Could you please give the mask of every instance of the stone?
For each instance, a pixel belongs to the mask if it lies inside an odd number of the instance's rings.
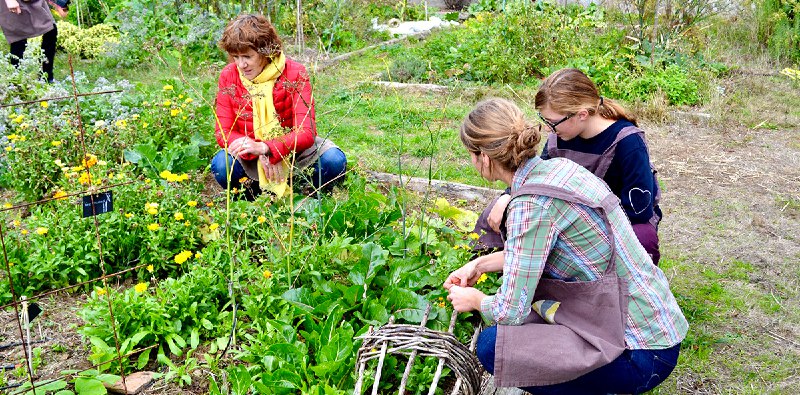
[[[138,394],[154,383],[154,372],[136,372],[125,376],[125,385],[123,385],[122,379],[113,384],[103,383],[109,392],[121,394],[132,395]]]

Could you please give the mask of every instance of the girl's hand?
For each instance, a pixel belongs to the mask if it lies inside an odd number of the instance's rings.
[[[6,0],[6,4],[8,8],[12,13],[21,14],[21,9],[17,0]]]
[[[477,264],[476,260],[473,260],[451,273],[446,280],[443,285],[444,288],[450,290],[453,286],[466,287],[471,287],[475,284],[482,273],[477,268]]]
[[[508,205],[511,199],[511,195],[503,194],[498,199],[495,204],[492,208],[487,218],[487,221],[490,227],[496,232],[500,233],[500,227],[502,223],[503,216]]]
[[[482,292],[474,288],[468,287],[464,287],[453,285],[448,290],[448,295],[447,299],[452,303],[454,310],[461,312],[466,312],[474,310],[480,310],[481,302],[486,295]]]

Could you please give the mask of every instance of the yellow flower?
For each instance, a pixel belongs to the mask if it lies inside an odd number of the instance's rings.
[[[48,232],[48,228],[44,227],[39,227],[36,229],[36,233],[39,235],[46,235]]]
[[[479,278],[477,281],[477,285],[478,284],[482,283],[486,281],[488,277],[486,273],[483,273]]]
[[[184,222],[185,227],[186,226],[190,226],[191,225],[190,220],[189,222],[188,220]]]
[[[127,213],[126,212],[125,217],[129,219],[133,217],[133,214],[131,213]]]
[[[138,283],[134,288],[135,292],[140,293],[142,293],[146,291],[148,287],[148,284],[143,282],[142,283]]]
[[[19,114],[13,121],[17,123],[22,123],[24,116],[21,114]]]
[[[160,177],[164,179],[168,179],[172,174],[169,170],[163,170],[159,175]]]
[[[249,178],[245,176],[243,177],[242,177],[238,180],[240,184],[243,183],[245,183]]]
[[[213,202],[210,202],[206,203],[206,206],[209,207],[213,207],[214,205],[214,203]]]
[[[210,230],[212,231],[216,230],[219,226],[217,223],[212,223],[209,227]]]
[[[8,145],[5,149],[6,151],[11,152],[13,149],[13,147],[9,146]]]
[[[12,208],[13,206],[12,204],[7,202],[8,203],[5,203],[3,207],[6,208]]]
[[[78,180],[82,185],[88,185],[90,182],[89,173],[87,172],[82,172]]]
[[[257,222],[260,224],[264,223],[266,221],[266,217],[262,216],[260,216],[257,218]]]
[[[180,114],[182,110],[180,109],[181,108],[171,109],[170,114],[173,118],[174,117]]]
[[[82,165],[86,168],[88,169],[92,167],[99,162],[96,156],[92,154],[86,154],[82,161]]]
[[[152,231],[156,231],[160,229],[160,225],[157,223],[152,223],[147,226],[148,230]]]
[[[184,219],[184,215],[180,212],[175,212],[173,216],[176,221],[180,221]]]
[[[55,147],[59,146],[63,143],[60,141],[51,141],[51,145]]]
[[[151,273],[153,273],[154,269],[153,265],[151,264],[146,267],[146,270]]]
[[[163,106],[166,107],[170,106],[173,103],[169,100],[165,100],[163,103]]]
[[[115,122],[116,127],[123,129],[127,127],[127,121],[124,119],[120,119]]]
[[[171,85],[164,85],[162,89],[165,91],[171,91],[173,90],[173,86]]]
[[[197,253],[196,252],[194,256],[195,258],[196,259],[200,259],[202,257],[202,253],[198,252]]]
[[[468,233],[468,237],[473,240],[478,240],[480,236],[477,233],[473,232],[469,234]]]
[[[142,122],[142,128],[146,128],[145,129],[149,126],[149,123],[146,122]]]
[[[198,203],[197,201],[191,200],[193,201],[189,201],[188,200],[187,205],[191,207],[196,207]]]
[[[271,271],[267,270],[266,269],[263,273],[263,277],[266,279],[268,279],[272,277],[273,275]]]
[[[41,101],[40,104],[41,107],[46,109],[47,108],[49,107],[49,103],[46,101]]]
[[[149,214],[154,215],[156,215],[158,213],[158,209],[154,208],[150,208],[147,210]]]
[[[193,254],[192,252],[187,250],[184,250],[178,254],[174,257],[174,261],[179,265],[185,262],[194,255]]]
[[[13,224],[14,227],[19,227],[20,225],[20,221],[18,220],[13,220],[12,224]]]
[[[65,199],[65,198],[67,194],[63,191],[60,190],[56,191],[53,197],[56,199]]]
[[[103,288],[96,288],[96,295],[98,296],[102,296],[106,294],[108,292]]]
[[[27,235],[28,233],[28,231],[24,229],[22,231],[21,229],[21,234],[23,235]]]
[[[184,102],[188,104],[188,103],[192,103],[193,101],[193,99],[191,98],[186,98]]]

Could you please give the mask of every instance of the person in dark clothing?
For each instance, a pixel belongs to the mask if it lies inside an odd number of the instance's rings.
[[[47,1],[41,0],[20,1],[16,0],[4,0],[0,8],[0,26],[10,46],[11,60],[12,65],[17,66],[24,55],[28,39],[42,35],[41,47],[45,55],[45,59],[42,65],[42,70],[48,82],[54,82],[54,75],[53,70],[57,39],[57,29]]]

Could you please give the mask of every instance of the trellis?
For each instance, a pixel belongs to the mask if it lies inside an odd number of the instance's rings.
[[[0,312],[12,306],[15,312],[14,317],[20,341],[0,345],[0,350],[22,347],[27,373],[27,380],[30,385],[26,390],[35,393],[37,389],[65,378],[61,377],[36,383],[30,344],[43,343],[48,339],[33,340],[30,331],[30,325],[33,318],[28,315],[37,300],[61,292],[65,292],[92,283],[101,282],[104,289],[108,289],[108,280],[138,269],[144,268],[146,264],[138,264],[126,269],[112,273],[106,273],[104,256],[97,214],[102,214],[96,200],[99,192],[108,191],[117,187],[133,183],[133,180],[98,188],[87,189],[79,192],[17,205],[0,209],[2,211],[19,210],[61,199],[82,196],[88,200],[94,224],[95,236],[99,258],[98,260],[102,276],[79,283],[29,296],[17,295],[14,287],[11,266],[6,248],[6,224],[0,222],[0,244],[6,277],[12,297],[13,302],[0,306]],[[80,133],[78,137],[81,150],[85,158],[88,152],[86,148],[86,133],[81,117],[80,97],[118,93],[122,90],[115,90],[85,93],[79,93],[75,81],[75,75],[71,55],[68,60],[73,93],[68,96],[45,98],[29,101],[0,105],[0,108],[23,106],[38,103],[71,99],[75,100],[76,117],[75,121]],[[83,370],[81,372],[96,368],[111,362],[120,362],[126,358],[157,347],[157,344],[133,350],[123,355],[120,351],[120,343],[116,329],[113,310],[109,296],[108,303],[109,313],[114,334],[116,357],[111,360],[100,363]],[[9,383],[0,387],[0,393],[7,393],[15,388],[23,386],[26,381]],[[120,372],[121,382],[117,384],[128,394],[129,390],[125,374]],[[91,185],[91,172],[87,174]]]

